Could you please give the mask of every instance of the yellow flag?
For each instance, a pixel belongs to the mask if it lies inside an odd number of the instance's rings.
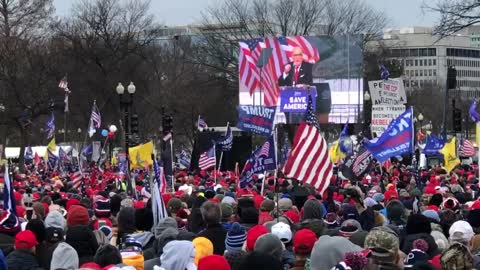
[[[152,154],[154,150],[153,143],[154,142],[150,141],[149,142],[141,145],[129,148],[129,156],[131,163],[131,168],[143,168],[146,166],[153,165],[153,161],[151,157]]]
[[[340,150],[339,144],[339,140],[335,142],[335,143],[332,147],[329,152],[331,161],[334,163],[337,163],[340,159],[345,158],[345,154]]]
[[[48,153],[49,151],[53,153],[54,153],[56,149],[56,145],[55,138],[51,138],[53,139],[48,143],[47,148],[46,152],[45,150],[44,158],[47,159],[48,159]]]
[[[55,138],[52,138],[52,139],[47,146],[48,150],[52,151],[53,153],[56,149],[56,145]]]
[[[480,123],[477,123],[476,126],[476,141],[477,147],[480,147]]]
[[[450,142],[445,143],[444,147],[439,151],[444,155],[444,166],[448,173],[450,173],[460,162],[456,155],[456,141],[455,137],[450,140]]]

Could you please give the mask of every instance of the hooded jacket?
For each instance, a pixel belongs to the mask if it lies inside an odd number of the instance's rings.
[[[195,270],[196,268],[194,263],[195,255],[195,251],[193,243],[190,241],[179,241],[175,240],[168,243],[164,248],[163,253],[160,257],[161,265],[158,269],[167,270]],[[178,251],[182,251],[183,256],[178,256]]]
[[[78,269],[79,265],[79,259],[77,253],[73,247],[64,242],[60,242],[54,251],[52,255],[51,265],[50,269],[58,269],[73,270]]]

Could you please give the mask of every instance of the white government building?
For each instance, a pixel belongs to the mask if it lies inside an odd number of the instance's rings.
[[[428,84],[441,85],[443,91],[446,80],[447,72],[447,67],[453,65],[457,70],[457,89],[452,92],[451,96],[466,98],[480,97],[480,26],[472,26],[461,31],[454,35],[447,36],[442,38],[437,35],[432,35],[433,29],[430,27],[408,27],[397,29],[386,29],[382,39],[377,42],[372,42],[367,46],[371,48],[379,46],[388,50],[392,59],[398,59],[404,68],[403,78],[405,82],[406,90],[424,86]]]

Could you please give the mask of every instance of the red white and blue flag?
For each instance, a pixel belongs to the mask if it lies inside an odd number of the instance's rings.
[[[464,157],[472,157],[476,155],[475,147],[474,146],[472,142],[467,139],[462,139],[459,149],[459,156]]]
[[[199,160],[199,168],[202,170],[206,170],[216,165],[216,159],[215,146],[213,146],[207,151],[201,154]]]
[[[287,177],[296,179],[302,182],[313,186],[322,193],[329,187],[333,172],[333,165],[329,156],[328,145],[320,133],[320,128],[318,120],[313,112],[312,103],[312,96],[309,97],[305,119],[298,128],[296,133],[294,139],[290,154],[284,168],[284,173]]]

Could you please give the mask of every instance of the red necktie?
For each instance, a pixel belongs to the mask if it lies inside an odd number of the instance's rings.
[[[299,66],[297,66],[298,67],[295,67],[294,79],[295,85],[297,83],[299,72]]]

